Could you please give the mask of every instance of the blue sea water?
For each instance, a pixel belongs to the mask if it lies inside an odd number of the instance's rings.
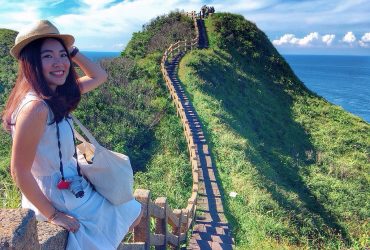
[[[103,52],[87,51],[83,51],[81,52],[92,60],[96,62],[103,59],[108,58],[118,57],[120,54],[120,52]]]
[[[283,55],[284,57],[300,80],[311,90],[334,104],[341,106],[346,110],[362,118],[366,121],[370,123],[370,57],[368,56],[310,55]],[[98,52],[86,51],[85,54],[94,61],[98,61],[105,58],[110,58],[119,56],[121,52]]]
[[[341,106],[346,110],[362,118],[366,121],[370,123],[370,57],[366,56],[308,55],[284,55],[284,57],[300,80],[311,90],[332,103]]]

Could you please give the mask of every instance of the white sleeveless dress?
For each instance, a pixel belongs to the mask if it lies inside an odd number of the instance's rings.
[[[61,190],[57,188],[57,184],[61,179],[61,174],[59,168],[59,152],[57,139],[56,124],[49,124],[53,119],[53,112],[49,109],[47,123],[43,134],[37,149],[31,172],[45,196],[49,199],[56,209],[70,215],[74,216],[80,223],[80,227],[78,231],[74,233],[70,232],[66,249],[70,250],[83,249],[96,250],[100,249],[105,250],[116,249],[128,231],[129,228],[139,215],[141,210],[141,204],[134,199],[126,203],[117,206],[113,205],[93,189],[87,181],[83,180],[84,196],[81,198],[77,198],[68,190]],[[73,135],[70,127],[66,119],[59,123],[62,158],[64,169],[64,174],[65,178],[77,176],[76,161],[74,157],[74,148]],[[12,124],[15,124],[17,116],[24,105],[32,101],[41,100],[32,92],[28,92],[12,116]],[[26,197],[22,193],[22,207],[31,209],[35,211],[37,219],[42,221],[46,219],[37,209],[34,205],[29,202]],[[73,126],[72,120],[68,119],[69,123]],[[12,126],[12,135],[16,128]]]

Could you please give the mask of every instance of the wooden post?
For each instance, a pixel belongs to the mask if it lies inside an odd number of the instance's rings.
[[[164,239],[164,244],[160,246],[155,246],[155,249],[158,250],[166,250],[167,242],[167,223],[168,218],[167,203],[167,198],[165,197],[160,197],[156,199],[155,204],[156,204],[164,209],[164,219],[156,218],[156,224],[155,233],[157,234],[161,234],[165,236]]]
[[[137,201],[138,201],[142,204],[143,214],[143,215],[139,224],[134,229],[134,242],[145,242],[145,249],[149,250],[150,248],[150,213],[149,209],[150,201],[150,191],[148,190],[140,189],[136,189],[134,195]]]
[[[181,233],[187,233],[188,229],[189,231],[188,224],[188,219],[189,221],[188,213],[187,209],[183,208],[184,209],[180,209],[182,210],[181,219],[182,223],[181,228]]]
[[[177,249],[180,249],[181,242],[182,224],[183,223],[182,220],[182,210],[180,209],[175,209],[174,212],[175,216],[179,219],[179,222],[178,226],[174,227],[173,230],[173,234],[178,236]]]

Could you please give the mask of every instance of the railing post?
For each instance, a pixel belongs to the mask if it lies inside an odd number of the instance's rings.
[[[168,211],[167,212],[168,206],[163,198],[162,203],[166,205],[160,206],[165,209],[166,218],[164,220],[162,216],[156,219],[156,229],[154,239],[159,242],[153,243],[153,245],[157,245],[155,249],[166,249],[167,246],[159,245],[165,242],[170,244],[170,248],[174,247],[179,249],[181,243],[185,241],[190,226],[194,223],[194,219],[196,207],[196,198],[197,200],[199,186],[198,185],[199,178],[198,173],[197,154],[195,150],[192,135],[189,129],[188,121],[184,113],[184,109],[174,88],[172,82],[168,76],[167,70],[165,67],[162,72],[174,103],[176,110],[177,116],[181,117],[185,134],[187,140],[193,171],[193,184],[192,195],[188,202],[187,208],[181,210],[177,209],[173,212],[178,219],[177,222],[171,223],[172,212]],[[185,54],[188,50],[193,50],[193,47],[197,48],[199,38],[199,34],[197,22],[198,15],[196,11],[186,14],[191,15],[196,32],[196,36],[188,41],[186,39],[182,41],[178,41],[175,43],[170,45],[165,52],[166,55],[173,57],[173,53],[179,53],[184,50]],[[177,236],[177,242],[171,242],[174,240],[168,231],[167,225],[169,219],[172,227],[172,234]],[[155,203],[159,205],[160,200],[157,199]],[[202,18],[200,14],[198,18]],[[184,49],[180,48],[184,45]],[[161,236],[165,233],[165,237]],[[166,217],[170,216],[170,218]]]
[[[160,246],[156,246],[155,249],[158,250],[166,250],[167,244],[167,227],[168,219],[167,202],[167,198],[165,197],[160,197],[156,199],[155,204],[156,204],[164,209],[164,219],[156,218],[156,224],[155,233],[164,235],[164,244]]]
[[[179,225],[173,228],[173,234],[178,236],[177,249],[180,249],[181,242],[182,224],[183,224],[182,219],[182,210],[180,209],[176,209],[173,211],[175,215],[179,220]]]
[[[187,209],[181,209],[182,213],[181,215],[182,219],[181,232],[185,233],[187,232],[189,228],[188,227],[188,222],[189,218],[188,217],[188,213]]]
[[[143,215],[139,224],[134,229],[134,242],[145,242],[145,249],[149,250],[150,248],[150,216],[151,218],[149,206],[150,206],[150,191],[148,190],[140,189],[136,189],[134,195],[137,201],[138,201],[142,204],[143,214]]]

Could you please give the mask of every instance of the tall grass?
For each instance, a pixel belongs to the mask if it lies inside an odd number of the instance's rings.
[[[184,57],[180,64],[179,75],[203,123],[226,195],[226,213],[235,233],[237,249],[303,249],[312,248],[329,249],[364,248],[369,245],[369,232],[368,228],[369,210],[368,195],[370,185],[368,175],[369,169],[370,127],[368,123],[315,95],[302,84],[265,36],[256,26],[238,16],[227,14],[216,14],[206,21],[211,48],[207,50],[194,51]],[[232,191],[239,193],[236,197],[231,199],[227,194]]]

